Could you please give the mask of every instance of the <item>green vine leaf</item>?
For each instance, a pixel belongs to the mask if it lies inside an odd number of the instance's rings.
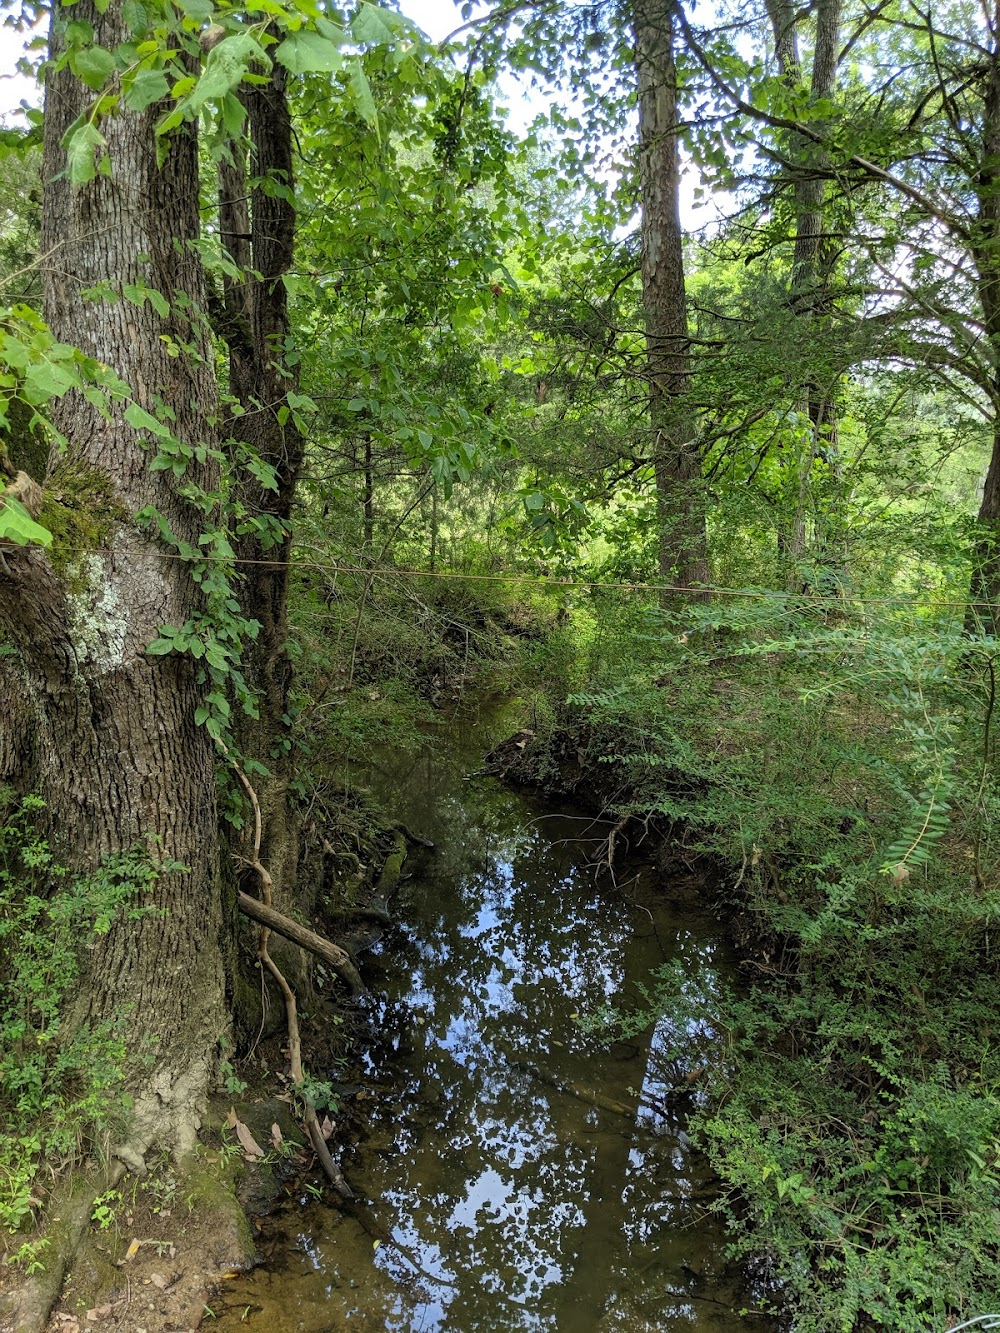
[[[74,74],[90,88],[99,91],[104,87],[115,71],[116,65],[115,58],[111,52],[99,46],[91,46],[72,51],[69,59],[70,67]]]
[[[274,57],[293,74],[336,72],[343,66],[343,57],[337,43],[315,31],[303,30],[290,33],[274,52]]]
[[[63,141],[67,156],[67,170],[70,181],[74,186],[81,186],[88,183],[96,177],[98,166],[98,155],[106,146],[106,140],[94,124],[88,120],[71,127]]]
[[[170,91],[170,85],[166,74],[161,70],[144,69],[137,72],[125,94],[126,105],[133,111],[140,112],[166,97]]]
[[[170,429],[137,404],[133,402],[126,409],[124,414],[126,422],[137,430],[146,431],[161,439],[169,439],[171,435]]]
[[[51,545],[52,535],[48,530],[36,522],[22,504],[12,497],[8,495],[0,508],[0,542],[12,542],[19,546],[38,544],[47,547]]]

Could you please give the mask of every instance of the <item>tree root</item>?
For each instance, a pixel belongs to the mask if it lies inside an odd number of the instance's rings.
[[[127,1168],[117,1161],[105,1172],[81,1180],[72,1176],[58,1188],[49,1205],[50,1218],[46,1226],[46,1240],[50,1243],[44,1254],[44,1268],[26,1279],[16,1296],[12,1324],[7,1324],[7,1310],[0,1312],[0,1329],[10,1328],[11,1333],[45,1333],[52,1312],[61,1296],[65,1282],[90,1223],[95,1204],[100,1197],[119,1183]]]
[[[315,1152],[335,1190],[344,1199],[354,1198],[353,1192],[329,1151],[318,1120],[315,1106],[305,1087],[295,993],[268,952],[269,926],[262,923],[258,939],[258,956],[261,966],[269,972],[281,991],[285,1004],[288,1035],[290,1071],[292,1082],[303,1103],[303,1121]],[[257,876],[262,898],[257,902],[242,894],[256,909],[263,907],[292,927],[297,925],[274,910],[272,904],[272,877],[260,860],[262,825],[260,807],[256,792],[238,763],[230,757],[226,747],[218,742],[235,771],[251,802],[254,814],[253,856],[248,863]],[[306,931],[316,941],[331,948],[337,947]]]
[[[407,840],[402,831],[398,830],[394,832],[394,848],[386,858],[375,886],[375,900],[384,906],[397,887],[402,876],[402,869],[407,853]]]
[[[347,984],[354,995],[360,994],[366,989],[355,965],[347,951],[301,924],[286,916],[268,904],[241,891],[238,895],[239,910],[255,921],[312,953],[327,963]],[[375,912],[370,914],[380,919],[388,919],[387,914]]]

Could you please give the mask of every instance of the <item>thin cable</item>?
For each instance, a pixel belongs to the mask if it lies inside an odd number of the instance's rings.
[[[191,563],[214,562],[273,568],[301,569],[388,578],[403,577],[449,579],[459,581],[517,583],[542,586],[551,591],[571,591],[577,589],[609,589],[635,591],[684,593],[693,596],[704,594],[745,599],[803,601],[843,607],[848,605],[914,607],[937,609],[994,608],[996,603],[986,600],[933,600],[911,599],[903,595],[892,597],[860,597],[849,595],[841,597],[816,593],[794,593],[773,589],[735,589],[712,585],[676,585],[652,582],[592,581],[525,574],[479,574],[440,570],[433,571],[403,567],[375,567],[294,559],[245,558],[204,555],[190,556],[172,552],[157,552],[162,557]]]

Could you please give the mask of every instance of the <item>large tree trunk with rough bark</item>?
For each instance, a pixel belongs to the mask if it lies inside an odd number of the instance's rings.
[[[632,16],[639,111],[639,156],[642,211],[642,281],[646,336],[650,423],[659,516],[659,565],[663,581],[683,590],[708,583],[706,530],[697,424],[689,402],[690,356],[679,201],[677,78],[673,47],[675,0],[634,0]]]
[[[92,949],[73,1018],[78,1024],[122,1019],[131,1061],[127,1081],[136,1102],[129,1137],[116,1151],[134,1166],[150,1144],[181,1150],[191,1146],[211,1075],[216,1044],[228,1025],[222,939],[224,914],[212,741],[193,721],[199,695],[191,658],[148,656],[146,649],[164,623],[181,627],[199,606],[190,568],[169,555],[155,531],[134,521],[135,513],[153,505],[179,539],[198,545],[199,515],[182,497],[171,471],[150,471],[152,449],[115,408],[109,421],[75,392],[54,404],[51,418],[68,443],[50,457],[45,493],[63,516],[51,554],[37,548],[8,551],[0,571],[0,626],[15,650],[27,704],[20,712],[0,709],[0,776],[35,782],[47,802],[53,851],[75,869],[92,870],[105,855],[139,846],[170,866],[137,905],[152,909],[136,919],[116,921]],[[193,129],[178,130],[160,167],[153,132],[157,107],[136,115],[123,106],[102,122],[111,169],[81,187],[70,186],[62,141],[68,127],[93,102],[93,94],[64,68],[47,79],[44,142],[44,219],[41,246],[46,316],[55,335],[115,369],[146,411],[172,410],[174,433],[188,444],[211,441],[216,395],[211,356],[196,318],[204,297],[201,266],[193,246],[199,231],[197,145]],[[95,42],[110,50],[130,38],[117,3],[101,13],[91,0],[80,0],[73,10],[53,13],[52,54],[59,54],[68,17],[93,25]],[[104,284],[120,292],[126,284],[156,288],[171,302],[163,319],[149,303],[84,299],[81,293]],[[194,465],[184,480],[214,485],[212,465]]]
[[[292,506],[303,455],[303,442],[287,400],[298,385],[288,359],[289,322],[284,278],[292,264],[296,217],[293,196],[292,135],[284,69],[276,63],[267,84],[249,85],[242,92],[247,118],[252,189],[248,187],[247,154],[234,145],[233,158],[220,169],[220,228],[224,245],[243,277],[226,281],[223,333],[229,349],[230,389],[242,411],[227,422],[227,434],[251,448],[276,474],[277,490],[268,489],[246,473],[240,483],[240,497],[249,518],[273,520],[275,539],[250,531],[237,542],[243,613],[261,624],[257,639],[246,646],[243,672],[259,699],[259,720],[244,716],[237,720],[237,737],[242,753],[267,767],[270,775],[255,779],[261,806],[263,829],[261,857],[272,875],[276,903],[289,903],[295,886],[299,843],[297,825],[289,790],[292,770],[289,694],[292,678],[287,619]]]

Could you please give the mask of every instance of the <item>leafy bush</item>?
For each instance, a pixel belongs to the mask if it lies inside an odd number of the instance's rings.
[[[668,824],[691,846],[731,869],[727,892],[752,951],[748,986],[717,994],[689,1029],[687,1064],[707,1069],[691,1130],[721,1176],[736,1251],[765,1257],[800,1333],[854,1333],[877,1328],[916,1333],[994,1308],[1000,1288],[1000,1060],[996,1049],[1000,818],[995,773],[996,640],[890,607],[877,619],[841,602],[770,598],[757,603],[611,616],[593,640],[590,687],[573,696],[563,724],[585,723],[591,757],[613,768],[620,813]],[[662,975],[655,1009],[672,1015],[691,1002],[680,977]]]

